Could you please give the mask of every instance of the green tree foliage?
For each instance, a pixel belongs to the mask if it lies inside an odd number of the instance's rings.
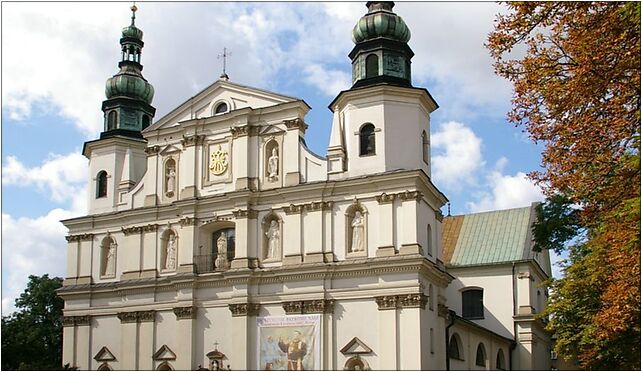
[[[557,334],[556,352],[564,358],[578,360],[581,367],[589,369],[640,369],[640,10],[640,2],[508,2],[509,13],[498,16],[495,30],[489,37],[487,46],[495,60],[495,72],[512,82],[514,87],[513,106],[507,118],[515,125],[525,127],[532,139],[543,144],[542,163],[545,170],[529,175],[543,187],[549,199],[538,211],[541,221],[533,230],[538,249],[568,250],[569,257],[564,264],[564,278],[550,281],[551,295],[545,314],[551,317],[546,329]]]
[[[2,318],[2,360],[1,364],[3,370],[61,370],[62,360],[62,312],[65,302],[54,293],[62,284],[62,279],[57,277],[51,278],[46,274],[40,277],[31,275],[26,289],[15,302],[17,310],[9,316]]]

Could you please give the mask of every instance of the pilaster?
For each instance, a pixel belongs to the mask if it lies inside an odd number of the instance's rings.
[[[323,202],[313,202],[304,205],[305,215],[303,219],[304,224],[302,236],[312,237],[303,241],[304,255],[304,262],[324,262],[323,247],[323,229],[322,210]]]
[[[302,250],[301,227],[301,213],[303,206],[299,205],[290,204],[290,206],[282,208],[286,214],[284,220],[283,232],[284,236],[282,247],[283,249],[283,264],[286,265],[298,264],[302,262]]]
[[[253,219],[255,220],[257,216],[257,212],[251,209],[245,210],[240,209],[233,212],[235,219],[235,230],[236,234],[235,253],[235,257],[231,264],[231,268],[247,268],[251,266],[250,261],[254,262],[257,260],[251,260],[248,254],[249,234],[250,236],[249,225],[249,220]]]
[[[378,232],[379,236],[378,243],[378,248],[376,254],[377,257],[396,255],[393,238],[394,221],[393,218],[393,203],[395,198],[395,194],[389,194],[383,193],[375,197],[379,205],[379,227]]]
[[[176,316],[177,324],[176,328],[177,332],[176,337],[180,342],[176,351],[177,358],[174,366],[176,370],[192,370],[197,366],[192,362],[194,361],[193,354],[194,352],[195,322],[197,310],[196,307],[190,306],[185,307],[179,307],[172,309]]]
[[[417,210],[418,204],[423,195],[417,191],[405,191],[407,192],[397,194],[397,196],[401,201],[401,206],[400,210],[401,214],[401,227],[400,238],[401,246],[399,252],[401,254],[421,254],[422,250],[421,246],[418,242],[418,215]]]

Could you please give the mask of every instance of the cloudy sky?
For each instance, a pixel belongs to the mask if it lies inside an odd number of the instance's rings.
[[[86,214],[87,197],[87,161],[80,153],[84,141],[96,139],[101,131],[105,80],[118,71],[120,30],[130,22],[129,3],[36,3],[2,2],[2,314],[12,311],[14,298],[24,289],[29,274],[64,276],[66,263],[66,229],[58,220]],[[155,87],[156,120],[217,79],[223,66],[218,56],[226,46],[231,52],[227,71],[232,81],[302,98],[313,108],[305,120],[310,126],[305,139],[312,150],[325,156],[332,118],[327,106],[339,91],[350,86],[351,29],[366,10],[364,3],[165,3],[138,3],[136,25],[144,31],[143,74]],[[410,46],[416,54],[412,61],[413,85],[427,88],[441,106],[431,118],[433,181],[451,201],[453,214],[526,206],[543,198],[541,193],[524,175],[538,168],[541,148],[530,142],[526,134],[506,123],[505,116],[510,107],[511,85],[493,74],[490,58],[483,45],[502,6],[494,3],[440,3],[398,3],[394,9],[411,28]]]

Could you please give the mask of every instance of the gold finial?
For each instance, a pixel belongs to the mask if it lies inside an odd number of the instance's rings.
[[[135,0],[130,8],[132,12],[132,21],[131,25],[134,26],[135,22],[135,13],[138,9],[135,4]]]

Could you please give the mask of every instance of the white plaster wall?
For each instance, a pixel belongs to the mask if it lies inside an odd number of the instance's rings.
[[[343,111],[345,118],[345,126],[347,166],[347,177],[351,177],[368,174],[384,172],[385,168],[385,142],[382,135],[384,127],[384,107],[374,100],[369,102],[354,102],[346,107]],[[361,126],[366,123],[372,123],[375,128],[375,155],[359,156],[359,137],[358,133]]]
[[[430,129],[428,126],[428,113],[423,110],[417,102],[405,102],[395,97],[386,97],[384,113],[384,129],[383,134],[385,138],[385,166],[386,170],[400,169],[421,169],[429,175],[428,167],[423,161],[423,145],[421,133],[425,129],[429,135]]]
[[[301,163],[299,167],[302,175],[302,182],[308,182],[323,181],[327,179],[327,161],[317,156],[304,146],[301,143],[299,159]]]
[[[124,353],[129,351],[121,349],[121,327],[120,320],[115,315],[101,316],[96,316],[92,317],[91,326],[91,340],[90,344],[91,370],[96,370],[102,363],[93,359],[103,346],[105,346],[109,349],[116,359],[108,364],[115,370],[121,369],[119,365]]]
[[[379,355],[381,355],[382,347],[379,343],[379,311],[376,302],[371,299],[366,299],[362,300],[351,300],[337,301],[334,308],[336,348],[334,358],[337,360],[336,369],[342,370],[348,358],[338,351],[345,346],[353,337],[357,337],[372,349],[374,353],[361,357],[366,361],[373,370],[380,369],[379,364]]]
[[[461,289],[468,287],[480,287],[484,289],[484,295],[483,299],[484,307],[484,319],[472,321],[508,338],[513,338],[514,331],[513,326],[513,320],[511,266],[502,266],[503,269],[499,268],[494,268],[486,269],[478,267],[474,267],[467,269],[458,268],[448,270],[456,279],[451,282],[446,291],[447,301],[447,305],[451,310],[455,310],[458,315],[462,315]]]

